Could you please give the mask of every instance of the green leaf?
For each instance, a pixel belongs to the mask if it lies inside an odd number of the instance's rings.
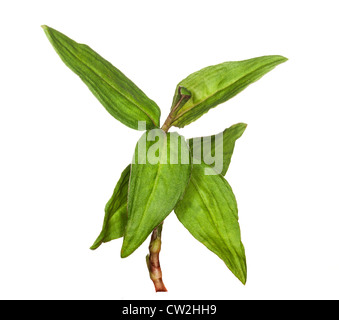
[[[172,104],[173,118],[172,125],[181,128],[198,119],[212,108],[230,99],[278,65],[288,60],[280,55],[277,55],[259,57],[247,60],[233,62],[226,62],[216,65],[207,67],[190,75],[179,83],[176,89]],[[175,102],[179,100],[178,96],[180,95],[179,88],[182,87],[191,94],[191,98],[184,105],[179,108],[175,108]]]
[[[94,51],[87,45],[77,43],[63,34],[53,29],[46,26],[42,26],[49,40],[60,57],[67,66],[78,75],[96,97],[111,115],[129,127],[138,130],[138,121],[146,121],[146,129],[151,129],[159,126],[160,116],[160,110],[156,103],[148,98],[139,88],[120,71]],[[139,128],[139,130],[144,130],[144,128]]]
[[[236,140],[241,137],[247,126],[247,124],[243,123],[238,123],[225,130],[219,134],[205,137],[201,137],[193,138],[189,139],[188,142],[193,159],[193,163],[200,163],[200,160],[206,164],[210,165],[214,164],[216,172],[222,174],[224,177],[226,173],[230,164],[232,155],[234,150]]]
[[[244,248],[241,240],[237,206],[235,198],[231,188],[225,179],[220,175],[206,175],[204,171],[210,169],[206,164],[194,164],[192,170],[191,177],[183,198],[176,206],[175,212],[179,220],[194,237],[222,259],[235,276],[245,285],[247,275],[246,260]]]
[[[131,170],[128,198],[128,219],[121,251],[121,257],[127,257],[137,249],[144,241],[152,231],[156,227],[164,220],[173,209],[182,196],[189,180],[191,169],[189,150],[187,145],[184,139],[176,133],[166,133],[160,128],[145,132],[138,142],[135,152]]]
[[[127,221],[127,205],[128,187],[130,172],[131,165],[128,165],[122,173],[120,178],[115,188],[112,196],[106,205],[105,210],[105,215],[102,230],[100,234],[94,243],[91,247],[92,250],[96,249],[103,243],[119,238],[123,236]]]

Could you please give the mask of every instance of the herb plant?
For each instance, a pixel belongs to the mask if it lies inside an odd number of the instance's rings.
[[[214,136],[193,138],[186,140],[176,132],[168,132],[172,126],[182,128],[196,120],[211,109],[230,99],[278,65],[288,59],[278,55],[264,56],[237,62],[226,62],[205,68],[190,75],[178,84],[175,91],[171,109],[165,123],[160,128],[160,110],[156,103],[150,99],[130,80],[124,74],[86,45],[77,43],[63,34],[47,26],[43,26],[46,35],[63,62],[79,76],[110,114],[125,125],[133,129],[145,131],[137,144],[132,161],[124,170],[105,209],[105,215],[102,230],[90,249],[96,249],[102,244],[123,236],[121,258],[129,256],[151,235],[149,250],[146,260],[150,276],[157,291],[167,291],[163,282],[159,259],[161,244],[161,234],[164,220],[173,210],[181,223],[194,237],[223,260],[232,273],[245,285],[247,274],[245,251],[241,239],[236,199],[229,184],[224,177],[229,167],[236,140],[240,138],[246,128],[246,124],[239,123]],[[220,161],[216,161],[218,155]]]

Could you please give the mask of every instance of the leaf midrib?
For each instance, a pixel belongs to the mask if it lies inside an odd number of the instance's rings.
[[[93,69],[88,65],[81,59],[80,60],[79,56],[74,53],[69,49],[65,46],[63,46],[59,40],[57,38],[53,37],[55,41],[59,43],[62,47],[72,55],[79,61],[89,69],[96,75],[101,79],[110,87],[116,91],[116,92],[122,96],[128,101],[132,103],[134,105],[141,111],[151,120],[155,127],[157,127],[156,123],[153,120],[148,113],[144,110],[137,104],[124,94],[121,92],[114,86],[105,79],[102,77]],[[82,44],[77,44],[80,45]]]
[[[212,214],[205,201],[205,199],[203,195],[202,195],[196,182],[195,181],[194,177],[192,177],[191,180],[192,184],[196,190],[199,195],[199,196],[203,202],[203,203],[205,207],[208,212],[211,219],[212,220],[216,230],[222,240],[223,237],[220,232],[218,226],[218,224]],[[228,239],[228,234],[227,237]]]
[[[176,122],[179,119],[185,114],[194,108],[200,105],[215,95],[224,90],[228,87],[233,85],[240,81],[247,76],[251,75],[252,74],[262,68],[263,68],[263,66],[256,69],[242,77],[223,88],[219,90],[218,90],[201,101],[199,103],[192,106],[183,112],[177,117],[174,118],[172,123]],[[270,66],[268,65],[273,64],[273,62],[271,63],[269,63],[264,66],[265,67]],[[192,92],[192,91],[188,89],[184,86],[186,89]]]
[[[218,225],[213,217],[213,216],[205,201],[205,199],[203,195],[200,192],[196,182],[192,182],[194,181],[194,177],[192,180],[191,178],[192,184],[196,190],[202,200],[204,205],[208,212],[215,226],[215,228],[221,239],[224,239],[224,237],[220,232],[218,226]],[[240,257],[237,251],[233,246],[233,242],[231,241],[229,236],[227,232],[225,232],[227,240],[229,240],[227,242],[229,243],[228,250],[233,252],[233,255],[236,255],[240,260]],[[223,252],[218,249],[218,245],[216,248],[216,251],[221,253]],[[221,259],[224,260],[224,258]]]
[[[162,154],[160,158],[159,159],[159,163],[156,175],[152,189],[147,201],[146,206],[142,214],[139,224],[141,225],[145,217],[145,214],[148,210],[152,202],[151,199],[156,189],[156,186],[158,183],[160,175],[160,169],[162,166],[162,161],[161,161],[164,154],[164,153],[163,151]],[[163,148],[167,147],[167,143],[163,143]],[[166,153],[165,153],[166,156],[168,154]],[[166,135],[165,136],[167,139]]]

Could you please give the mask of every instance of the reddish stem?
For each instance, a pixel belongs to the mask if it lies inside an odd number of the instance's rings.
[[[151,280],[153,281],[155,288],[156,292],[168,292],[163,282],[162,277],[162,273],[160,265],[159,256],[161,248],[161,242],[162,222],[158,227],[154,229],[151,237],[151,241],[149,247],[149,255],[147,255],[146,260]]]

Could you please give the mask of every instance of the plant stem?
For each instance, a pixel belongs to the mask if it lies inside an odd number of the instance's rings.
[[[176,105],[174,107],[169,114],[163,125],[161,129],[167,133],[172,124],[174,116],[174,115],[177,110],[181,105],[182,101],[185,99],[190,98],[190,96],[182,94],[181,92],[181,88],[179,86],[179,90],[180,98]]]
[[[159,256],[161,248],[161,235],[163,222],[158,227],[153,230],[151,237],[151,241],[149,247],[149,255],[146,256],[146,261],[150,276],[150,277],[154,284],[156,292],[168,292],[163,282],[162,277],[162,273],[160,265]]]
[[[163,282],[162,277],[162,271],[160,265],[159,255],[161,250],[161,234],[163,225],[163,221],[160,225],[153,230],[149,247],[149,253],[146,257],[146,261],[150,276],[150,277],[154,284],[156,292],[168,292]],[[191,96],[181,94],[181,88],[179,88],[180,99],[171,111],[168,116],[166,120],[161,128],[163,131],[167,133],[172,124],[174,114],[180,106],[183,100],[188,98]]]

